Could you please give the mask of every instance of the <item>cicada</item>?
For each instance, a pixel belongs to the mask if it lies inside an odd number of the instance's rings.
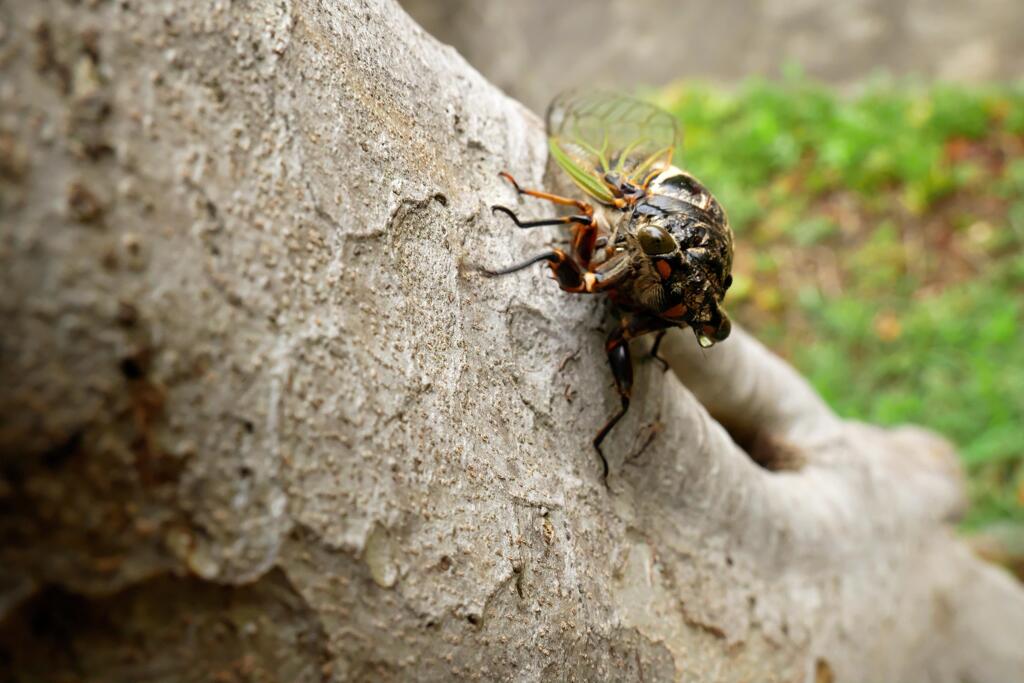
[[[606,353],[621,405],[598,432],[592,443],[601,459],[605,481],[609,465],[601,449],[602,441],[628,410],[634,377],[628,342],[648,333],[658,333],[650,353],[657,359],[657,348],[666,330],[673,327],[691,328],[701,348],[728,338],[732,325],[721,304],[732,282],[733,234],[721,205],[694,176],[672,164],[681,143],[681,129],[673,115],[644,101],[606,92],[570,91],[553,100],[546,117],[550,155],[586,196],[585,200],[520,187],[510,173],[501,174],[519,193],[575,209],[570,214],[542,220],[523,221],[507,206],[492,207],[511,218],[520,229],[564,224],[572,230],[568,249],[555,248],[507,268],[483,271],[489,276],[508,275],[545,261],[562,289],[572,293],[605,294],[613,301],[619,320],[606,339]]]

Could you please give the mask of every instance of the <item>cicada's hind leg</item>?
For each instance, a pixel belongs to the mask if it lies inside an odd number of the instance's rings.
[[[674,324],[661,318],[642,316],[626,316],[621,320],[621,324],[609,334],[606,343],[606,352],[621,404],[620,409],[610,417],[594,438],[593,445],[601,460],[602,466],[602,477],[606,487],[609,470],[608,462],[601,448],[602,442],[615,425],[628,411],[630,404],[633,376],[633,368],[629,350],[629,341],[646,333],[664,330]]]

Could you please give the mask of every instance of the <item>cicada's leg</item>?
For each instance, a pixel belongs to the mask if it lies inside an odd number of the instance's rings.
[[[542,261],[547,260],[555,276],[563,290],[576,293],[593,293],[615,287],[630,271],[628,254],[619,254],[593,268],[583,265],[575,255],[571,256],[559,249],[554,249],[514,265],[500,270],[480,268],[480,272],[492,277],[516,272]],[[586,216],[572,216],[546,221],[522,222],[511,211],[504,207],[496,206],[494,210],[499,210],[511,216],[519,227],[534,227],[540,224],[546,224],[578,222],[584,220]]]
[[[481,269],[482,273],[490,277],[502,276],[522,270],[546,260],[562,290],[575,293],[593,292],[593,277],[584,271],[576,261],[559,249],[553,249],[519,263],[499,270]]]
[[[657,334],[650,351],[650,357],[660,363],[663,371],[667,371],[669,367],[667,361],[658,354],[659,347],[668,330],[662,329]]]
[[[614,426],[627,412],[630,404],[633,376],[632,362],[629,353],[629,345],[622,333],[622,329],[618,328],[611,334],[606,342],[606,352],[621,402],[621,408],[612,416],[605,423],[593,440],[593,446],[601,460],[602,468],[602,479],[606,487],[609,470],[608,462],[601,448],[601,443]]]
[[[500,269],[495,270],[482,267],[478,271],[488,277],[495,277],[502,276],[518,272],[542,261],[558,258],[553,250],[538,255],[516,264]]]
[[[601,449],[601,444],[611,430],[629,409],[633,378],[633,369],[629,349],[629,340],[650,332],[659,331],[670,327],[674,324],[661,318],[642,316],[628,316],[623,318],[620,325],[609,334],[606,343],[606,352],[621,404],[620,409],[611,416],[594,438],[593,446],[601,459],[603,471],[602,476],[606,486],[609,469],[607,460]]]
[[[491,211],[500,212],[510,217],[519,228],[530,228],[557,225],[564,225],[573,224],[572,254],[584,270],[591,270],[590,263],[598,237],[598,232],[595,221],[591,216],[584,214],[578,214],[531,221],[521,221],[517,215],[509,208],[499,205],[493,205]]]
[[[561,223],[574,223],[573,245],[573,254],[582,267],[586,270],[591,270],[590,265],[595,249],[595,244],[598,239],[598,231],[596,223],[593,219],[594,210],[592,205],[584,201],[568,198],[537,190],[521,188],[513,176],[506,171],[498,174],[511,183],[518,194],[542,199],[559,205],[576,206],[582,214],[561,219],[550,219],[550,221],[535,221],[528,223],[521,223],[511,211],[504,207],[491,207],[495,210],[500,210],[513,217],[519,227],[539,227],[545,225],[555,225]]]
[[[574,226],[574,231],[572,245],[574,254],[583,268],[589,271],[592,270],[591,263],[599,237],[599,233],[595,220],[588,223]]]
[[[518,228],[530,228],[573,223],[588,226],[592,224],[594,220],[590,216],[583,214],[563,216],[549,219],[544,219],[532,221],[521,221],[515,213],[510,209],[501,205],[495,205],[491,207],[493,212],[500,212],[510,217]]]
[[[504,171],[498,175],[510,182],[519,195],[525,195],[545,200],[559,205],[576,206],[585,216],[593,216],[593,206],[586,202],[541,191],[521,188],[512,175]]]

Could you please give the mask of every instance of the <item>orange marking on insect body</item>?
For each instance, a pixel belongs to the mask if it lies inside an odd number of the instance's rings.
[[[661,315],[666,318],[680,318],[686,313],[687,309],[684,304],[680,303],[662,312]]]
[[[672,273],[672,268],[670,264],[666,261],[662,260],[655,261],[655,266],[662,279],[665,280],[669,279]]]

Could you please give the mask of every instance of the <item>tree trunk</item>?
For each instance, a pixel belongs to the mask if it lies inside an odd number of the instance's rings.
[[[972,557],[946,526],[962,497],[955,459],[943,441],[909,429],[890,433],[837,420],[789,369],[741,332],[704,357],[683,334],[667,343],[673,374],[638,355],[635,406],[606,444],[612,471],[606,490],[589,440],[617,404],[604,358],[605,303],[565,294],[537,270],[500,280],[479,278],[473,265],[505,265],[540,250],[551,233],[516,230],[488,207],[517,200],[496,174],[510,169],[524,185],[543,186],[546,151],[540,122],[427,35],[390,0],[181,1],[13,0],[0,8],[0,198],[2,202],[0,392],[0,661],[13,680],[194,681],[270,680],[1013,681],[1024,677],[1024,593],[1008,576]],[[782,472],[759,467],[705,411],[702,402],[756,459]]]

